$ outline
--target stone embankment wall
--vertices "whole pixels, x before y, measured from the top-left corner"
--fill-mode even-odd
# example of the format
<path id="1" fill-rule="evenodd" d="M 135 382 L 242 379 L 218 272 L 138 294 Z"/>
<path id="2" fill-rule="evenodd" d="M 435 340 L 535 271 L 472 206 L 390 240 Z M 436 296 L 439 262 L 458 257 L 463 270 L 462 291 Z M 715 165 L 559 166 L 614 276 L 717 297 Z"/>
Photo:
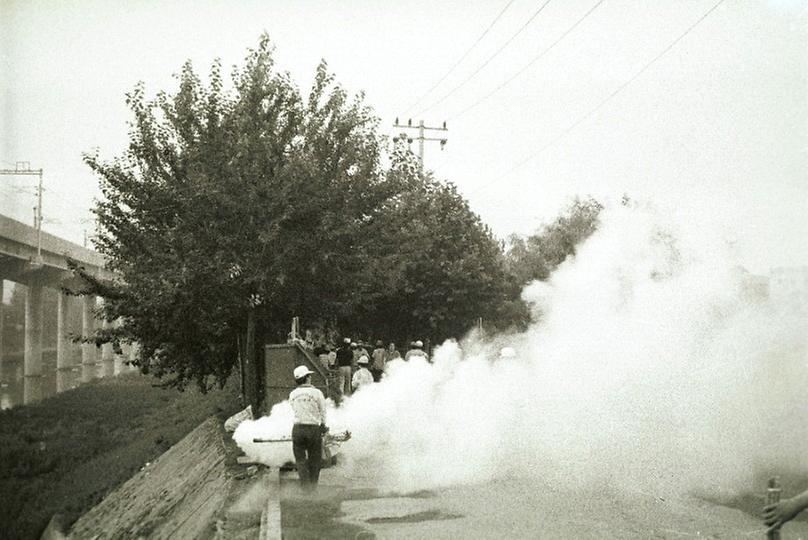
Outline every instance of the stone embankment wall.
<path id="1" fill-rule="evenodd" d="M 244 468 L 235 463 L 235 447 L 216 418 L 209 418 L 153 462 L 144 466 L 140 472 L 107 496 L 104 500 L 76 521 L 69 533 L 70 538 L 175 538 L 216 538 L 236 524 L 227 522 L 234 517 L 229 510 L 245 491 L 250 491 L 251 484 L 259 481 L 259 476 L 244 475 Z M 257 534 L 263 500 L 241 509 L 238 530 L 242 534 L 254 526 Z"/>

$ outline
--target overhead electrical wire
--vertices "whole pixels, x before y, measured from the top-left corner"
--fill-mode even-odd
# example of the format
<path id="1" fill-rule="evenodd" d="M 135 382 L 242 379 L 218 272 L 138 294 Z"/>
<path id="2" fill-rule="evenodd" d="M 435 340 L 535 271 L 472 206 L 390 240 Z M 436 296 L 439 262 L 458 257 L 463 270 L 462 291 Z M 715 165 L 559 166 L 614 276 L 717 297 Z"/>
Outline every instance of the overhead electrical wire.
<path id="1" fill-rule="evenodd" d="M 639 77 L 668 52 L 722 4 L 726 0 L 719 0 L 665 48 L 646 63 L 631 77 L 623 83 L 591 109 L 576 120 L 555 137 L 536 151 L 525 158 L 504 173 L 500 175 L 471 192 L 471 194 L 477 193 L 508 176 L 555 144 L 582 123 L 591 117 Z"/>
<path id="2" fill-rule="evenodd" d="M 558 38 L 551 44 L 532 59 L 512 76 L 488 93 L 461 111 L 449 117 L 448 120 L 453 120 L 458 118 L 476 107 L 491 97 L 524 73 L 526 71 L 573 31 L 593 12 L 602 4 L 607 0 L 599 0 L 581 17 Z"/>
<path id="3" fill-rule="evenodd" d="M 416 117 L 430 110 L 444 101 L 464 86 L 492 61 L 496 57 L 517 37 L 527 28 L 552 0 L 546 0 L 511 37 L 490 56 L 473 72 L 468 76 L 459 84 L 437 101 L 433 103 L 429 106 L 420 110 L 416 115 Z"/>
<path id="4" fill-rule="evenodd" d="M 483 32 L 465 52 L 434 85 L 409 106 L 406 109 L 403 114 L 404 116 L 417 105 L 421 103 L 425 97 L 426 97 L 431 93 L 457 68 L 488 33 L 491 29 L 513 3 L 516 0 L 510 0 L 487 27 Z"/>

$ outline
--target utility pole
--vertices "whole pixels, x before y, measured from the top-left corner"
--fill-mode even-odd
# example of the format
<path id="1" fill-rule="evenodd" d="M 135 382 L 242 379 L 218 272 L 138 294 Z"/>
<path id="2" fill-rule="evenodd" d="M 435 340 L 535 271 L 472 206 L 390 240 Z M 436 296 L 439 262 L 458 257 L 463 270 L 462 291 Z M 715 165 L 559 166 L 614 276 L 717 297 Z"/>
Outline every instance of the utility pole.
<path id="1" fill-rule="evenodd" d="M 85 226 L 92 223 L 93 227 L 93 231 L 97 232 L 98 228 L 98 222 L 97 218 L 84 218 L 79 220 L 79 224 L 80 223 Z M 83 232 L 83 247 L 88 248 L 89 243 L 94 235 L 88 233 L 88 229 L 84 227 Z"/>
<path id="2" fill-rule="evenodd" d="M 35 209 L 35 226 L 37 230 L 37 263 L 42 262 L 41 251 L 42 227 L 42 199 L 43 187 L 42 183 L 43 169 L 30 169 L 30 162 L 24 161 L 20 161 L 15 164 L 15 169 L 0 169 L 0 175 L 9 175 L 38 176 L 37 199 L 37 205 Z"/>
<path id="3" fill-rule="evenodd" d="M 414 138 L 419 142 L 419 150 L 418 155 L 420 164 L 421 172 L 423 172 L 424 164 L 424 147 L 425 141 L 438 141 L 442 151 L 447 142 L 446 136 L 440 137 L 425 137 L 425 130 L 439 131 L 444 132 L 448 132 L 445 120 L 440 127 L 435 127 L 425 126 L 424 121 L 420 120 L 417 126 L 412 126 L 412 119 L 409 118 L 406 125 L 399 123 L 399 118 L 396 118 L 393 127 L 397 128 L 414 129 L 418 129 L 418 136 Z M 393 137 L 393 141 L 404 140 L 409 143 L 413 142 L 413 137 L 411 137 L 405 132 L 401 132 L 400 135 Z"/>

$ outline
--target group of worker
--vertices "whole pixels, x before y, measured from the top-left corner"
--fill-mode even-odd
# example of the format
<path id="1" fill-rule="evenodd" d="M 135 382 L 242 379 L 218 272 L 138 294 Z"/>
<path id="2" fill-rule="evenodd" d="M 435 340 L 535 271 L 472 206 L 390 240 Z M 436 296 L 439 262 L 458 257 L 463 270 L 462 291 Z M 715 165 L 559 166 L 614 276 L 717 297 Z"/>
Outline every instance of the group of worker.
<path id="1" fill-rule="evenodd" d="M 338 348 L 322 343 L 313 349 L 325 369 L 336 372 L 339 379 L 338 387 L 344 396 L 348 396 L 363 386 L 380 381 L 389 362 L 402 357 L 395 344 L 391 342 L 385 347 L 381 340 L 375 342 L 375 347 L 370 353 L 361 339 L 355 342 L 346 336 Z M 422 341 L 417 340 L 410 343 L 410 347 L 402 359 L 409 360 L 415 355 L 430 360 Z"/>
<path id="2" fill-rule="evenodd" d="M 326 401 L 322 391 L 311 384 L 311 376 L 314 372 L 304 365 L 296 367 L 292 372 L 297 387 L 289 394 L 289 401 L 294 414 L 294 423 L 292 433 L 293 452 L 300 480 L 304 491 L 313 491 L 318 483 L 322 460 L 323 440 L 328 431 L 326 423 Z M 329 346 L 321 343 L 313 350 L 327 370 L 339 370 L 339 385 L 344 395 L 348 395 L 362 387 L 380 381 L 388 362 L 402 358 L 393 342 L 385 348 L 382 341 L 377 341 L 374 350 L 369 354 L 362 341 L 353 342 L 347 336 L 340 347 L 335 350 Z M 417 356 L 429 359 L 422 342 L 418 340 L 411 343 L 404 360 Z"/>

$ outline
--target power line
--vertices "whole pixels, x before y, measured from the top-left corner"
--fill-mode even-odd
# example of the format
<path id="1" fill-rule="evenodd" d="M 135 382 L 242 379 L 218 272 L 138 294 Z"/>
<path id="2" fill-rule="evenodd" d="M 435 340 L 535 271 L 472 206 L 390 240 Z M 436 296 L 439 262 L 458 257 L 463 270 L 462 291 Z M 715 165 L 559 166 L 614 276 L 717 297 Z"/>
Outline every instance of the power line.
<path id="1" fill-rule="evenodd" d="M 491 97 L 524 73 L 528 69 L 552 49 L 570 33 L 606 0 L 600 0 L 592 7 L 548 47 L 541 52 L 532 59 L 524 66 L 512 76 L 493 90 L 464 109 L 460 112 L 450 117 L 449 120 L 453 120 L 463 115 Z"/>
<path id="2" fill-rule="evenodd" d="M 659 53 L 655 56 L 630 78 L 623 83 L 595 106 L 579 118 L 537 151 L 531 154 L 503 174 L 484 184 L 471 193 L 474 194 L 486 188 L 510 174 L 542 153 L 572 131 L 579 125 L 594 115 L 604 106 L 644 73 L 644 72 L 669 51 L 724 2 L 724 0 L 719 0 L 698 19 L 692 24 L 672 42 Z"/>
<path id="3" fill-rule="evenodd" d="M 419 116 L 433 108 L 444 101 L 464 86 L 483 69 L 511 43 L 517 36 L 521 34 L 544 9 L 549 4 L 551 0 L 546 0 L 514 34 L 481 65 L 472 73 L 458 85 L 433 104 L 419 111 L 415 116 Z"/>
<path id="4" fill-rule="evenodd" d="M 510 0 L 477 39 L 437 82 L 425 93 L 409 106 L 405 110 L 403 113 L 404 116 L 417 105 L 443 82 L 465 59 L 476 46 L 482 40 L 515 0 Z"/>

